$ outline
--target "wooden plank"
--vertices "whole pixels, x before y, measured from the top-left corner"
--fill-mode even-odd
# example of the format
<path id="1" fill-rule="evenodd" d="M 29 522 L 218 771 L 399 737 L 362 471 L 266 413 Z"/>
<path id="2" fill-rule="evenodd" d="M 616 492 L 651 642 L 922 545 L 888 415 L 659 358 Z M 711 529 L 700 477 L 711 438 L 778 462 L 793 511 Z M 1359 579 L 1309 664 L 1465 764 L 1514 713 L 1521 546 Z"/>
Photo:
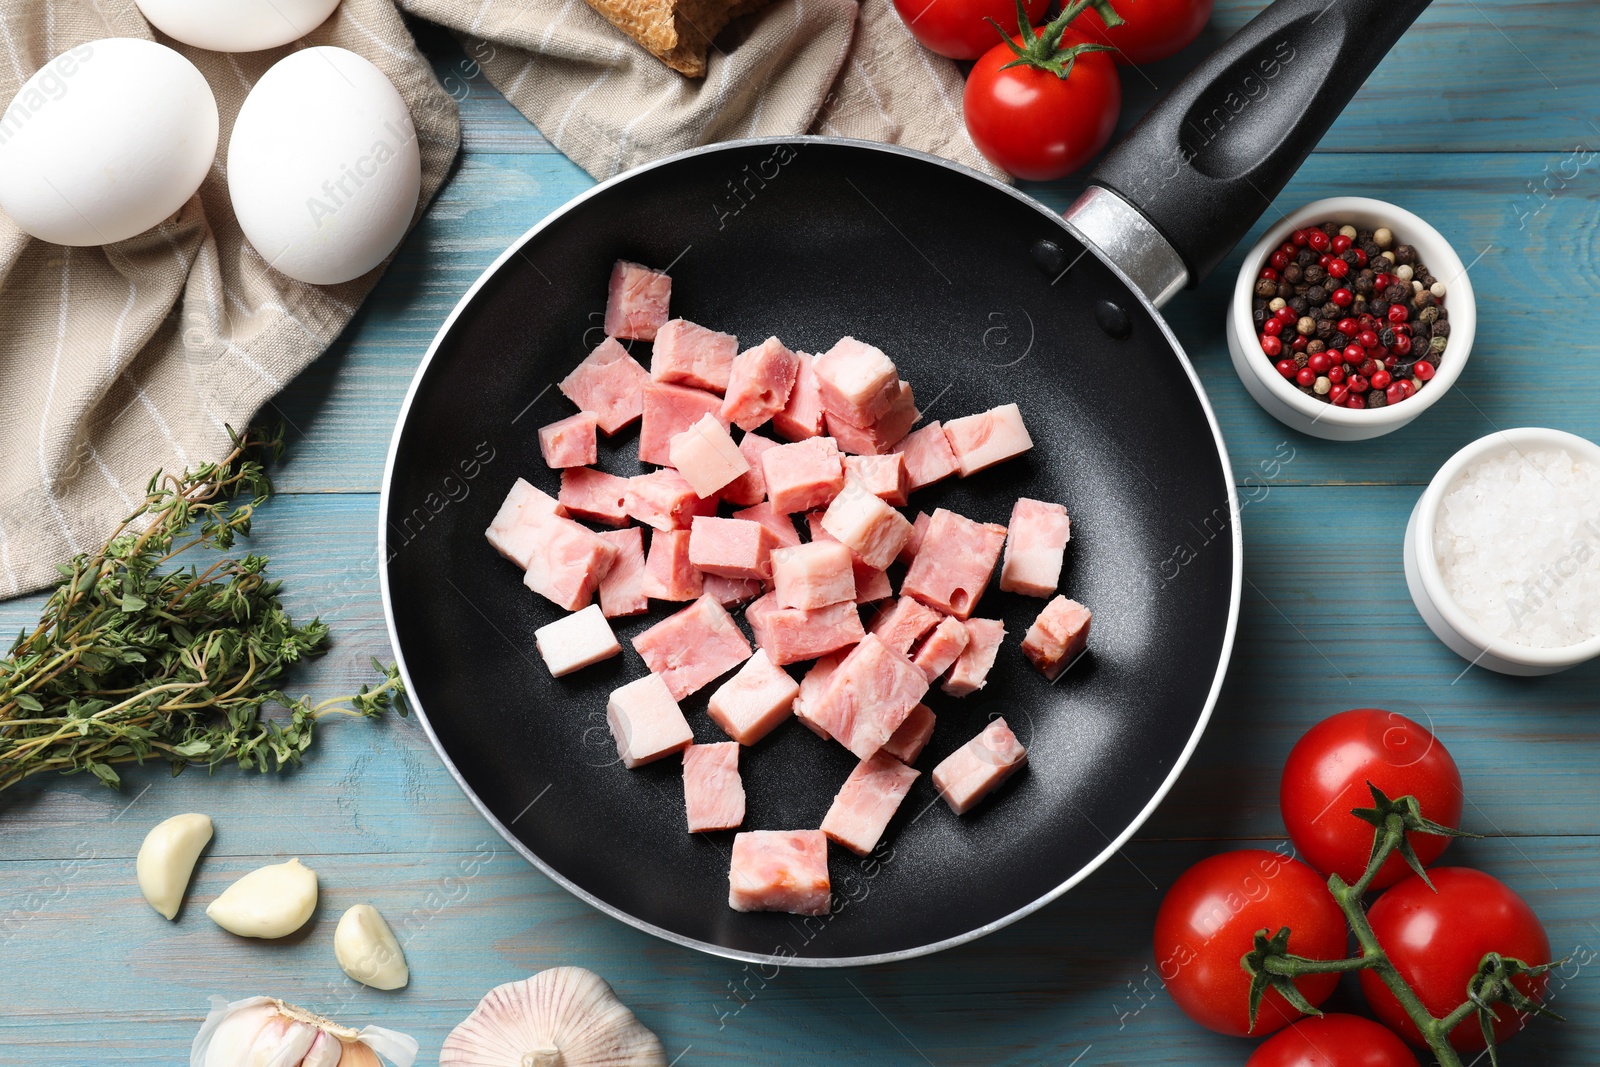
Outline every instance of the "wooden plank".
<path id="1" fill-rule="evenodd" d="M 1161 1063 L 1237 1067 L 1251 1044 L 1206 1032 L 1183 1018 L 1166 994 L 1148 956 L 1152 922 L 1162 891 L 1185 866 L 1217 850 L 1253 842 L 1138 844 L 1060 901 L 986 939 L 933 957 L 854 971 L 773 970 L 716 959 L 665 944 L 588 909 L 504 852 L 470 837 L 448 850 L 318 858 L 322 897 L 309 928 L 280 944 L 251 943 L 224 933 L 203 916 L 203 905 L 256 860 L 206 857 L 179 921 L 169 925 L 142 903 L 127 863 L 86 854 L 75 867 L 59 861 L 6 864 L 9 891 L 0 895 L 0 936 L 10 973 L 0 1027 L 0 1065 L 116 1060 L 131 1065 L 171 1065 L 191 1041 L 210 996 L 275 995 L 355 1025 L 375 1023 L 409 1032 L 423 1044 L 419 1063 L 433 1063 L 444 1037 L 490 987 L 560 963 L 587 966 L 606 976 L 681 1064 L 769 1064 L 780 1053 L 785 1064 L 886 1063 L 1025 1067 Z M 1570 1021 L 1538 1023 L 1506 1048 L 1506 1063 L 1579 1063 L 1600 1037 L 1600 983 L 1593 977 L 1596 946 L 1592 902 L 1600 887 L 1600 842 L 1592 837 L 1459 842 L 1452 856 L 1501 877 L 1529 900 L 1547 927 L 1554 952 L 1573 957 L 1555 981 L 1554 1004 Z M 332 930 L 345 907 L 370 902 L 388 917 L 405 944 L 413 981 L 403 992 L 385 993 L 358 987 L 339 973 L 331 952 Z M 1342 990 L 1330 1008 L 1354 1009 L 1358 998 Z"/>

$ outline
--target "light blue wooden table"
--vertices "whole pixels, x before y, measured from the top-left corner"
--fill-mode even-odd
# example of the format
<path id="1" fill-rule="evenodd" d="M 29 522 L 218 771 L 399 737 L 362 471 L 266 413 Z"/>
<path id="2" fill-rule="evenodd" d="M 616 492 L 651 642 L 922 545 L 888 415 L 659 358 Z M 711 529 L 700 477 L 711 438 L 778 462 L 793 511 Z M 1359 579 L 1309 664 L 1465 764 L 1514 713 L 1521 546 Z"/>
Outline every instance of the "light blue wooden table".
<path id="1" fill-rule="evenodd" d="M 82 778 L 33 780 L 0 800 L 0 1065 L 182 1064 L 210 994 L 272 994 L 359 1025 L 370 1021 L 414 1033 L 431 1063 L 444 1037 L 490 987 L 559 963 L 583 964 L 605 975 L 682 1064 L 1240 1065 L 1252 1045 L 1199 1031 L 1172 1006 L 1151 969 L 1150 928 L 1162 891 L 1187 864 L 1220 849 L 1282 841 L 1275 792 L 1283 755 L 1310 722 L 1347 707 L 1381 705 L 1431 723 L 1460 763 L 1469 797 L 1465 826 L 1488 837 L 1454 845 L 1450 857 L 1490 870 L 1530 899 L 1571 964 L 1553 987 L 1567 1024 L 1542 1024 L 1504 1049 L 1507 1065 L 1594 1064 L 1600 1039 L 1600 667 L 1529 681 L 1470 670 L 1427 632 L 1407 597 L 1400 564 L 1401 531 L 1420 488 L 1453 450 L 1494 428 L 1544 424 L 1600 439 L 1600 159 L 1574 150 L 1600 147 L 1600 8 L 1591 0 L 1438 0 L 1380 68 L 1274 208 L 1345 192 L 1394 200 L 1433 221 L 1473 265 L 1481 322 L 1472 361 L 1456 389 L 1416 424 L 1377 442 L 1343 446 L 1295 436 L 1247 398 L 1227 360 L 1220 317 L 1238 254 L 1201 289 L 1181 295 L 1166 311 L 1204 378 L 1247 493 L 1245 593 L 1237 653 L 1210 731 L 1172 795 L 1117 859 L 1044 911 L 973 945 L 930 958 L 867 970 L 764 972 L 662 943 L 583 906 L 512 854 L 463 798 L 414 721 L 331 724 L 304 770 L 282 777 L 130 770 L 120 794 Z M 280 498 L 260 514 L 258 539 L 296 610 L 328 619 L 338 643 L 298 684 L 321 697 L 349 690 L 372 655 L 389 658 L 377 592 L 374 536 L 382 461 L 403 392 L 437 326 L 472 280 L 516 236 L 590 183 L 476 75 L 450 38 L 422 29 L 440 76 L 461 104 L 466 145 L 456 172 L 346 335 L 275 404 L 294 431 Z M 317 870 L 324 890 L 314 922 L 283 944 L 235 940 L 204 918 L 203 906 L 241 872 L 295 855 Z M 219 829 L 177 923 L 165 923 L 141 901 L 131 859 L 150 825 L 190 809 L 212 813 Z M 377 993 L 346 980 L 332 959 L 331 930 L 346 906 L 373 902 L 404 938 L 414 979 L 402 993 Z M 1202 54 L 1262 6 L 1259 0 L 1222 0 L 1207 35 L 1183 57 L 1125 76 L 1127 125 Z M 13 633 L 37 615 L 37 599 L 0 605 L 0 626 Z M 1071 180 L 1029 190 L 1062 208 L 1079 186 Z M 1292 454 L 1275 479 L 1260 464 Z"/>

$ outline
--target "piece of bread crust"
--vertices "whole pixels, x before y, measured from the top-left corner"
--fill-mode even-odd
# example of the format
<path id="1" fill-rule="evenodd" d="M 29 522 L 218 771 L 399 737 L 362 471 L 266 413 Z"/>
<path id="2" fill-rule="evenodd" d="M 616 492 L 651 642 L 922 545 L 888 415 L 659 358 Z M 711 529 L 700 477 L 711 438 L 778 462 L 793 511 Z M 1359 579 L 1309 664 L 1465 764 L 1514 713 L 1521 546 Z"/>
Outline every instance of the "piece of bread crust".
<path id="1" fill-rule="evenodd" d="M 714 38 L 732 19 L 759 9 L 771 0 L 586 0 L 597 12 L 673 69 L 689 77 L 703 77 L 707 69 L 707 57 Z"/>

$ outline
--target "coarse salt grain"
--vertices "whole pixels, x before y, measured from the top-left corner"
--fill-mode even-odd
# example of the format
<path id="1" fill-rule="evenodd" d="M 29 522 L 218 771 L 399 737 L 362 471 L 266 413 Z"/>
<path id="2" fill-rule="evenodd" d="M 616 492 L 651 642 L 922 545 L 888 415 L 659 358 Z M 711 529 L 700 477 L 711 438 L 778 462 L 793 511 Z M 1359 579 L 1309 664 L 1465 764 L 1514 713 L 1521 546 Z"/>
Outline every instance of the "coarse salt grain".
<path id="1" fill-rule="evenodd" d="M 1600 466 L 1574 457 L 1564 450 L 1541 450 L 1487 458 L 1464 469 L 1449 486 L 1441 500 L 1434 531 L 1434 547 L 1445 588 L 1462 609 L 1493 636 L 1524 647 L 1556 648 L 1576 645 L 1600 634 Z"/>

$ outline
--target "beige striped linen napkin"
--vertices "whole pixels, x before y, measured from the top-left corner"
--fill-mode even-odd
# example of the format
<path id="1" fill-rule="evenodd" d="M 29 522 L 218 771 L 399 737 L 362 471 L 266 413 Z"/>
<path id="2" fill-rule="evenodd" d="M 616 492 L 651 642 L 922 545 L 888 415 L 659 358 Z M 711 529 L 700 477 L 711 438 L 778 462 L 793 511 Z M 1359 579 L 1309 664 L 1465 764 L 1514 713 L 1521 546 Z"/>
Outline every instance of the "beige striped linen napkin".
<path id="1" fill-rule="evenodd" d="M 409 105 L 419 141 L 424 180 L 415 222 L 444 179 L 460 143 L 456 107 L 421 56 L 392 0 L 344 0 L 329 21 L 294 46 L 232 56 L 191 48 L 154 34 L 131 0 L 0 0 L 0 105 L 8 104 L 32 72 L 74 45 L 106 37 L 154 38 L 183 52 L 202 71 L 215 94 L 222 126 L 218 157 L 200 191 L 176 215 L 144 234 L 104 247 L 68 248 L 32 240 L 0 213 L 0 597 L 32 591 L 56 579 L 56 563 L 97 547 L 140 498 L 155 469 L 176 470 L 221 457 L 228 443 L 226 426 L 246 427 L 259 408 L 333 341 L 383 272 L 381 267 L 352 282 L 327 287 L 301 284 L 273 271 L 244 240 L 231 210 L 225 172 L 228 136 L 248 89 L 276 61 L 297 47 L 337 44 L 372 60 L 392 81 Z"/>
<path id="2" fill-rule="evenodd" d="M 914 41 L 888 0 L 780 0 L 734 21 L 710 44 L 706 76 L 692 79 L 673 71 L 580 0 L 398 0 L 407 11 L 457 30 L 471 62 L 481 67 L 494 86 L 562 152 L 600 180 L 673 152 L 732 138 L 813 133 L 891 142 L 938 154 L 1001 178 L 968 139 L 961 116 L 962 76 L 953 62 L 927 52 Z"/>

